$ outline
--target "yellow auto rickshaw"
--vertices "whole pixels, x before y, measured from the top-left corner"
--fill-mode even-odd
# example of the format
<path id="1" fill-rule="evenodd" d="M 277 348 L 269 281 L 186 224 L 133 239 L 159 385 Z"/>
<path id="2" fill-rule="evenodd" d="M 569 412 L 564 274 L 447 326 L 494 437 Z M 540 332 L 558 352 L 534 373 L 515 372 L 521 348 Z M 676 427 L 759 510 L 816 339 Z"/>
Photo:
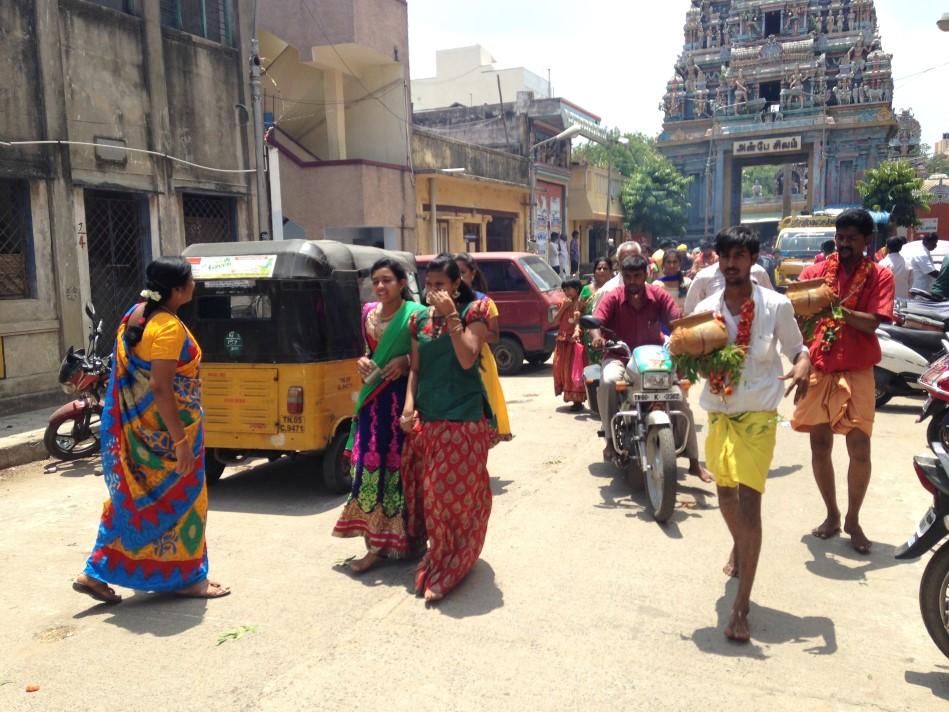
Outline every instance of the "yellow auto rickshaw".
<path id="1" fill-rule="evenodd" d="M 190 245 L 183 254 L 192 265 L 196 286 L 193 300 L 181 314 L 204 351 L 201 375 L 205 420 L 206 476 L 209 483 L 217 482 L 226 467 L 254 457 L 275 458 L 302 453 L 322 453 L 322 479 L 330 491 L 345 492 L 351 487 L 349 461 L 344 452 L 357 394 L 361 386 L 356 364 L 364 349 L 360 320 L 362 302 L 373 299 L 368 268 L 382 256 L 396 257 L 405 264 L 413 291 L 417 294 L 414 255 L 330 241 L 283 240 Z"/>

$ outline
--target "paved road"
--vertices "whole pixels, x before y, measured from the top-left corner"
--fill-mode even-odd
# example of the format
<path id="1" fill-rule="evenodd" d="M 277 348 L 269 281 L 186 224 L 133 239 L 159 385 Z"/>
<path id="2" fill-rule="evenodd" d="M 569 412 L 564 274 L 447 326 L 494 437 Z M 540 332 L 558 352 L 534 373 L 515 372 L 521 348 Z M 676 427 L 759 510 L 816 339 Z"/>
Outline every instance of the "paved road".
<path id="1" fill-rule="evenodd" d="M 0 570 L 0 710 L 331 710 L 578 709 L 938 709 L 949 697 L 949 663 L 928 640 L 917 611 L 917 586 L 924 562 L 896 563 L 891 556 L 929 504 L 911 469 L 910 456 L 924 447 L 922 427 L 912 424 L 917 401 L 901 401 L 879 416 L 865 526 L 877 543 L 870 557 L 853 554 L 844 538 L 822 543 L 805 534 L 822 519 L 805 439 L 782 427 L 764 506 L 765 540 L 752 611 L 754 644 L 740 648 L 720 635 L 734 585 L 720 571 L 730 547 L 711 486 L 683 477 L 678 511 L 668 526 L 660 527 L 599 458 L 594 421 L 561 408 L 553 396 L 549 364 L 505 382 L 517 439 L 494 450 L 490 461 L 495 499 L 486 548 L 470 578 L 435 610 L 411 596 L 412 565 L 395 563 L 354 579 L 333 563 L 360 551 L 361 543 L 328 536 L 343 499 L 324 492 L 305 468 L 271 465 L 227 475 L 212 492 L 209 541 L 213 575 L 233 586 L 233 596 L 210 603 L 135 593 L 118 607 L 94 606 L 68 588 L 92 542 L 105 485 L 88 463 L 45 474 L 40 463 L 0 473 Z M 219 646 L 220 637 L 245 625 L 256 629 Z"/>

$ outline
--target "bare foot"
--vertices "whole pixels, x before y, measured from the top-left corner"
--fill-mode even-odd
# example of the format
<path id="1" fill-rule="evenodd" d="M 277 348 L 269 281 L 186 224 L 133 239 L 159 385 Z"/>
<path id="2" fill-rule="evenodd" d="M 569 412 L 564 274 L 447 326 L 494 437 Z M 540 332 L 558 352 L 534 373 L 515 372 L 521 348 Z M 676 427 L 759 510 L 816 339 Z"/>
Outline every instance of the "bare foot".
<path id="1" fill-rule="evenodd" d="M 737 556 L 734 546 L 729 556 L 729 560 L 723 568 L 723 572 L 726 576 L 733 577 L 739 577 L 739 570 L 737 562 Z"/>
<path id="2" fill-rule="evenodd" d="M 729 639 L 735 642 L 746 643 L 750 641 L 750 629 L 747 618 L 749 612 L 733 610 L 731 619 L 728 625 L 724 630 L 724 635 Z"/>
<path id="3" fill-rule="evenodd" d="M 851 545 L 854 550 L 861 554 L 869 554 L 872 543 L 864 533 L 860 525 L 856 524 L 845 524 L 844 531 L 851 537 Z"/>
<path id="4" fill-rule="evenodd" d="M 714 480 L 712 474 L 704 467 L 697 463 L 694 465 L 690 465 L 689 472 L 692 475 L 699 477 L 704 483 L 712 483 Z"/>
<path id="5" fill-rule="evenodd" d="M 204 579 L 196 584 L 174 592 L 175 596 L 194 598 L 201 598 L 208 599 L 225 597 L 231 593 L 230 588 L 208 579 Z"/>
<path id="6" fill-rule="evenodd" d="M 431 588 L 426 588 L 424 594 L 424 600 L 426 604 L 432 604 L 438 602 L 444 598 L 444 594 L 433 591 Z"/>
<path id="7" fill-rule="evenodd" d="M 829 539 L 839 534 L 840 532 L 840 520 L 839 515 L 835 516 L 829 516 L 816 528 L 812 530 L 812 535 L 820 539 Z"/>
<path id="8" fill-rule="evenodd" d="M 373 567 L 379 561 L 380 557 L 379 555 L 373 552 L 368 552 L 365 556 L 357 560 L 350 562 L 350 568 L 353 573 L 358 574 L 364 573 Z"/>
<path id="9" fill-rule="evenodd" d="M 97 601 L 113 604 L 119 603 L 123 598 L 104 582 L 92 578 L 84 574 L 80 574 L 74 581 L 72 585 L 73 590 L 88 596 Z"/>

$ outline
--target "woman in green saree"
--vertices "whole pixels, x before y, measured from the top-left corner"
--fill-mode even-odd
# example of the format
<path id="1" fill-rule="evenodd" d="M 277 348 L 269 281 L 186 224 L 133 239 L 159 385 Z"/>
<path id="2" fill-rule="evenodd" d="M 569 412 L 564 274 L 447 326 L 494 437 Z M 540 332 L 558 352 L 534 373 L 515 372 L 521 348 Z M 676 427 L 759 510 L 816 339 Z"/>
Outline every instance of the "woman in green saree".
<path id="1" fill-rule="evenodd" d="M 361 314 L 366 353 L 359 361 L 358 368 L 364 384 L 358 396 L 355 415 L 347 448 L 351 454 L 353 489 L 333 532 L 338 537 L 364 537 L 368 551 L 366 555 L 350 563 L 352 572 L 363 573 L 383 558 L 402 558 L 410 553 L 404 514 L 404 498 L 401 477 L 401 464 L 404 436 L 399 423 L 405 400 L 411 343 L 408 325 L 411 316 L 425 307 L 407 298 L 407 274 L 400 262 L 383 257 L 371 269 L 372 284 L 379 301 L 365 305 Z"/>

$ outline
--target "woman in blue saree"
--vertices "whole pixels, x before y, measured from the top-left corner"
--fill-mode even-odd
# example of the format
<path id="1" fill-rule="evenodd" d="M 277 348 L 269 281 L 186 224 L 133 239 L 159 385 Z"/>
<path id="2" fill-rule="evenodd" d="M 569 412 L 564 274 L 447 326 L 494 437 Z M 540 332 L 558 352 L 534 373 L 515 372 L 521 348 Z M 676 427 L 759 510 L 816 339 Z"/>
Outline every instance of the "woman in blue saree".
<path id="1" fill-rule="evenodd" d="M 399 423 L 405 399 L 411 342 L 408 326 L 410 316 L 425 307 L 407 298 L 407 275 L 403 266 L 396 260 L 384 258 L 376 262 L 371 269 L 372 288 L 380 301 L 364 305 L 361 319 L 367 352 L 357 365 L 364 384 L 358 396 L 355 415 L 347 448 L 351 453 L 353 486 L 351 494 L 334 528 L 333 535 L 340 537 L 364 537 L 367 549 L 366 555 L 349 563 L 351 570 L 357 574 L 366 571 L 383 558 L 402 558 L 410 554 L 411 548 L 406 529 L 401 471 L 401 464 L 404 436 Z"/>
<path id="2" fill-rule="evenodd" d="M 100 601 L 117 604 L 122 598 L 108 584 L 146 591 L 171 592 L 188 597 L 215 598 L 229 594 L 229 589 L 209 580 L 205 533 L 207 514 L 207 493 L 204 469 L 204 445 L 199 373 L 202 352 L 196 340 L 177 315 L 177 309 L 191 300 L 194 288 L 190 264 L 182 257 L 162 257 L 147 265 L 144 299 L 127 313 L 118 328 L 113 357 L 113 368 L 104 402 L 101 429 L 102 470 L 111 498 L 105 503 L 95 546 L 83 572 L 73 581 L 73 589 Z"/>

